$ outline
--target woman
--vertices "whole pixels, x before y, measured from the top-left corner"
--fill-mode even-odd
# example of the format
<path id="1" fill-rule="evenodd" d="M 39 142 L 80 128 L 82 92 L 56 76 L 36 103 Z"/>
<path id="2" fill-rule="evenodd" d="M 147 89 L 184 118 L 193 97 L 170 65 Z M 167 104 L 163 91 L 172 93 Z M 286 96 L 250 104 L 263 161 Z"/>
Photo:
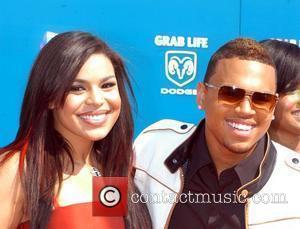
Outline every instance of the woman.
<path id="1" fill-rule="evenodd" d="M 271 124 L 269 131 L 271 138 L 275 141 L 283 145 L 300 153 L 300 48 L 296 45 L 281 41 L 273 40 L 266 40 L 261 42 L 263 45 L 269 52 L 276 66 L 277 74 L 277 91 L 280 95 L 278 103 L 275 110 L 275 117 Z"/>
<path id="2" fill-rule="evenodd" d="M 125 228 L 151 228 L 147 210 L 143 205 L 133 204 L 128 200 L 128 213 L 126 217 L 93 217 L 91 212 L 92 200 L 92 174 L 99 173 L 103 176 L 124 176 L 129 178 L 129 194 L 136 192 L 132 179 L 132 148 L 133 124 L 129 101 L 126 92 L 126 84 L 132 94 L 131 87 L 121 58 L 102 41 L 88 33 L 78 32 L 66 32 L 56 36 L 42 49 L 32 69 L 23 102 L 20 120 L 20 126 L 15 140 L 10 144 L 1 150 L 0 182 L 1 186 L 0 195 L 1 206 L 0 215 L 0 223 L 8 228 L 20 227 L 41 228 Z"/>

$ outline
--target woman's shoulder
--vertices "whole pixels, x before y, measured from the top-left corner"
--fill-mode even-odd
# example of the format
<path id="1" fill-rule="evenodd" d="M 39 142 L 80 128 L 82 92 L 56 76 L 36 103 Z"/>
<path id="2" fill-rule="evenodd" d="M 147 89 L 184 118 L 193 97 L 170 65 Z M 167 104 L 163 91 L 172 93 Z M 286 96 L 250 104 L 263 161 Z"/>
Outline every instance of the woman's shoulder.
<path id="1" fill-rule="evenodd" d="M 3 182 L 19 182 L 20 180 L 20 172 L 19 168 L 20 162 L 20 152 L 18 151 L 14 152 L 6 152 L 0 155 L 0 183 L 3 184 Z"/>
<path id="2" fill-rule="evenodd" d="M 11 151 L 6 151 L 8 152 L 1 153 L 0 156 L 0 169 L 6 168 L 10 168 L 12 172 L 12 170 L 17 168 L 19 163 L 20 157 L 20 151 L 13 152 Z"/>
<path id="3" fill-rule="evenodd" d="M 0 201 L 1 205 L 0 216 L 0 222 L 6 226 L 10 228 L 15 226 L 21 221 L 23 217 L 24 195 L 22 188 L 20 175 L 19 170 L 19 165 L 20 153 L 16 152 L 12 154 L 11 152 L 6 152 L 0 156 L 0 182 L 1 186 L 0 191 Z"/>

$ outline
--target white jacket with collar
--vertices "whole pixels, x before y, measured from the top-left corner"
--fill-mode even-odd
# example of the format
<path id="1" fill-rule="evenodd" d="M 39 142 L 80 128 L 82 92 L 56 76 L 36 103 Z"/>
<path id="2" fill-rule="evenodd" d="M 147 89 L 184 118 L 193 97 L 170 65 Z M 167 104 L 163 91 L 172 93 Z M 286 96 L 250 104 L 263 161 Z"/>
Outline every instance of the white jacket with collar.
<path id="1" fill-rule="evenodd" d="M 142 194 L 143 199 L 147 204 L 151 216 L 154 229 L 167 228 L 173 210 L 176 204 L 175 199 L 175 194 L 180 194 L 184 184 L 183 171 L 180 167 L 175 173 L 171 173 L 164 163 L 167 157 L 179 146 L 193 134 L 197 126 L 189 123 L 184 123 L 173 120 L 162 120 L 151 125 L 140 134 L 135 141 L 134 148 L 136 154 L 135 163 L 136 172 L 134 180 Z M 254 229 L 300 229 L 300 155 L 289 149 L 283 146 L 273 142 L 277 152 L 275 165 L 268 181 L 260 191 L 250 198 L 246 198 L 247 203 L 245 206 L 246 227 Z M 247 195 L 247 190 L 241 190 L 241 193 Z"/>

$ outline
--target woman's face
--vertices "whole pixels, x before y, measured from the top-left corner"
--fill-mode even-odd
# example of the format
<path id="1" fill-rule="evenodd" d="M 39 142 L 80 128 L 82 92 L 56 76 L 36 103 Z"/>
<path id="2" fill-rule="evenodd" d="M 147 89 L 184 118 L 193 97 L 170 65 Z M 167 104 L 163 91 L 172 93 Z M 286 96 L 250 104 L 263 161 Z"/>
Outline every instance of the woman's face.
<path id="1" fill-rule="evenodd" d="M 55 128 L 69 141 L 74 142 L 83 140 L 94 141 L 103 139 L 109 133 L 119 117 L 121 106 L 121 100 L 118 88 L 117 81 L 112 63 L 104 54 L 93 54 L 84 64 L 78 74 L 73 83 L 70 91 L 62 108 L 53 109 Z"/>
<path id="2" fill-rule="evenodd" d="M 276 127 L 274 128 L 283 130 L 292 134 L 299 135 L 300 135 L 300 89 L 297 89 L 297 90 L 290 92 L 284 94 L 280 96 L 278 103 L 275 110 L 275 118 L 272 122 L 272 127 Z"/>

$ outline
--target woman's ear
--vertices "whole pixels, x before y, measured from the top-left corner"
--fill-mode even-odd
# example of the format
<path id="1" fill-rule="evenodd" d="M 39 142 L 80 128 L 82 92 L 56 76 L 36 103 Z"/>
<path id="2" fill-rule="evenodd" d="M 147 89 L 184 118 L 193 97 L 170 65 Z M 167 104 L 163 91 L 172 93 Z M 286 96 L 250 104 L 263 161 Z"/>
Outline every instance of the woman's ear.
<path id="1" fill-rule="evenodd" d="M 205 109 L 205 96 L 206 88 L 204 84 L 202 83 L 198 83 L 197 88 L 197 100 L 198 108 L 201 109 Z"/>
<path id="2" fill-rule="evenodd" d="M 48 107 L 51 111 L 52 110 L 55 108 L 54 102 L 50 102 L 52 103 L 49 103 Z"/>

